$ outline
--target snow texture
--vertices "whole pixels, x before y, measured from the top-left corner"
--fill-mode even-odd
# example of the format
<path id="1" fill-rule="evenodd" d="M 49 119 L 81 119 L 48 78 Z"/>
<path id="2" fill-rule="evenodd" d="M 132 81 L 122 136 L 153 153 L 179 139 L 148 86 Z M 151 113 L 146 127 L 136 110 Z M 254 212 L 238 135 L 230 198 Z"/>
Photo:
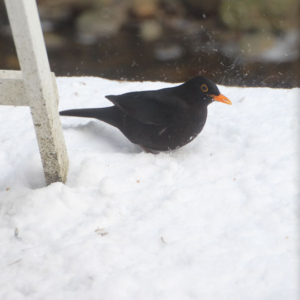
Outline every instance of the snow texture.
<path id="1" fill-rule="evenodd" d="M 207 300 L 229 299 L 233 300 L 248 299 L 296 300 L 298 296 L 299 252 L 299 213 L 297 201 L 299 197 L 299 148 L 298 143 L 299 125 L 299 89 L 242 88 L 219 86 L 220 90 L 233 102 L 232 106 L 216 103 L 210 105 L 207 123 L 201 134 L 190 144 L 174 152 L 155 155 L 145 153 L 137 146 L 130 143 L 117 129 L 97 120 L 65 117 L 61 117 L 70 163 L 67 184 L 55 183 L 46 188 L 31 116 L 28 108 L 0 106 L 1 125 L 0 130 L 0 300 L 32 299 L 55 300 L 99 299 L 106 300 L 178 300 L 196 299 Z M 60 100 L 60 109 L 98 107 L 111 105 L 104 95 L 168 87 L 174 84 L 157 82 L 119 82 L 96 78 L 57 78 Z"/>

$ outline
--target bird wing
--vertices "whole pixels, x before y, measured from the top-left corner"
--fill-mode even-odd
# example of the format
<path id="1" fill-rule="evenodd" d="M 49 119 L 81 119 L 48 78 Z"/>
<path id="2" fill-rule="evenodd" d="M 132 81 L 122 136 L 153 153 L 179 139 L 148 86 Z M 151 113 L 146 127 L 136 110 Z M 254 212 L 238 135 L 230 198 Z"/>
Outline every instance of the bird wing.
<path id="1" fill-rule="evenodd" d="M 155 91 L 132 92 L 120 95 L 109 95 L 105 97 L 109 100 L 124 113 L 138 120 L 143 123 L 147 124 L 164 125 L 168 123 L 172 122 L 173 116 L 179 112 L 183 109 L 187 107 L 184 101 L 180 100 L 176 95 L 167 89 Z"/>

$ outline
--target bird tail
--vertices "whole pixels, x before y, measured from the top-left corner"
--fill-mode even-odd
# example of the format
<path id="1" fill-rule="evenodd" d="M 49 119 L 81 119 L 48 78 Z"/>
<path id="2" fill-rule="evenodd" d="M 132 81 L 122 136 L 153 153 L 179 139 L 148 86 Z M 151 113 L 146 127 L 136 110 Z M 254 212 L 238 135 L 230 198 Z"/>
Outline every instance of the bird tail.
<path id="1" fill-rule="evenodd" d="M 61 111 L 59 114 L 62 116 L 82 117 L 89 118 L 94 118 L 105 122 L 115 127 L 119 128 L 119 123 L 122 119 L 122 117 L 123 113 L 118 109 L 114 106 L 110 107 L 100 108 L 80 109 L 77 109 Z"/>

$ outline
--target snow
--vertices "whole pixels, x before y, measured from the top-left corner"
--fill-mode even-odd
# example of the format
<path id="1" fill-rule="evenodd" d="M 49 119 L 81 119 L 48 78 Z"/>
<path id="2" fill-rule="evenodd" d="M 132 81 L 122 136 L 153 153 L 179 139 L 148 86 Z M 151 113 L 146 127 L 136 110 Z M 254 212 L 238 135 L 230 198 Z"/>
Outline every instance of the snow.
<path id="1" fill-rule="evenodd" d="M 268 49 L 260 55 L 256 56 L 253 57 L 254 60 L 265 62 L 292 62 L 296 61 L 299 57 L 300 52 L 299 54 L 298 39 L 299 34 L 298 32 L 294 30 L 290 30 L 287 34 L 280 38 L 276 38 L 275 41 L 274 46 L 269 49 Z"/>
<path id="2" fill-rule="evenodd" d="M 221 92 L 234 102 L 232 106 L 216 103 L 210 105 L 207 123 L 201 134 L 190 144 L 172 153 L 148 154 L 129 142 L 118 130 L 97 120 L 61 117 L 70 163 L 67 184 L 55 183 L 46 188 L 29 108 L 1 106 L 0 147 L 0 287 L 0 299 L 57 299 L 149 300 L 156 299 L 170 300 L 193 299 L 210 300 L 229 299 L 233 300 L 248 299 L 296 300 L 298 295 L 299 249 L 299 213 L 297 201 L 299 197 L 298 147 L 299 121 L 299 89 L 242 88 L 219 86 Z M 109 106 L 110 102 L 103 97 L 108 94 L 117 94 L 131 91 L 163 88 L 174 84 L 157 82 L 119 82 L 96 78 L 57 78 L 60 100 L 60 110 L 75 108 Z"/>

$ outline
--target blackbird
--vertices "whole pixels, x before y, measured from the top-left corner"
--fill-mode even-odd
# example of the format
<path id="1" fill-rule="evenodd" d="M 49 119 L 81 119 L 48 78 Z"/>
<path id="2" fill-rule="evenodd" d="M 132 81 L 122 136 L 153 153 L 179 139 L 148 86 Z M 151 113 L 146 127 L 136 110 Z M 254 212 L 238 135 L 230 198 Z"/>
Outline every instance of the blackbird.
<path id="1" fill-rule="evenodd" d="M 150 91 L 131 92 L 120 95 L 109 95 L 105 97 L 112 102 L 114 106 L 102 108 L 80 109 L 67 110 L 59 112 L 61 116 L 67 116 L 93 118 L 103 121 L 119 129 L 132 143 L 137 144 L 147 152 L 174 150 L 187 144 L 193 140 L 202 130 L 205 124 L 207 117 L 207 106 L 214 101 L 218 101 L 227 104 L 232 104 L 228 98 L 221 94 L 217 86 L 210 80 L 201 76 L 197 76 L 180 85 L 173 87 Z"/>

